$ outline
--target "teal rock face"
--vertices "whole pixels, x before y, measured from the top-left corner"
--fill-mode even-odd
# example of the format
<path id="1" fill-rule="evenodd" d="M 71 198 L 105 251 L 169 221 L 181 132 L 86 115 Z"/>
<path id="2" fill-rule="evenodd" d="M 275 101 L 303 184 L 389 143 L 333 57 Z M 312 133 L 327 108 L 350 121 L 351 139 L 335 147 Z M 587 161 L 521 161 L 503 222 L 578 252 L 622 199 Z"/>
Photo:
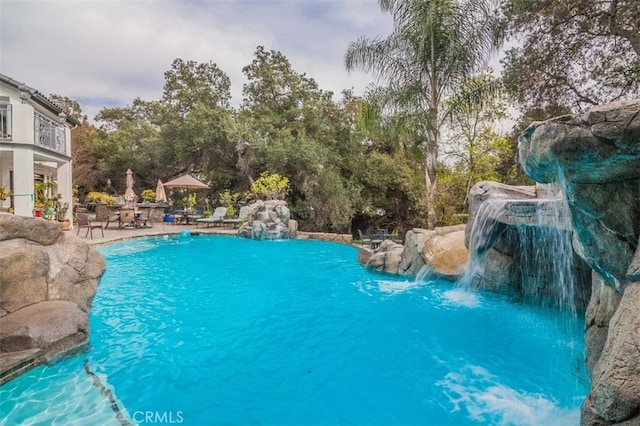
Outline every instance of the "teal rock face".
<path id="1" fill-rule="evenodd" d="M 628 283 L 627 272 L 638 246 L 640 230 L 640 100 L 609 103 L 595 107 L 581 116 L 569 115 L 531 124 L 519 138 L 519 151 L 522 168 L 529 177 L 541 183 L 559 182 L 564 186 L 572 216 L 575 249 L 590 266 L 603 277 L 606 283 L 621 292 Z"/>
<path id="2" fill-rule="evenodd" d="M 593 108 L 581 116 L 568 115 L 555 118 L 542 122 L 534 122 L 524 131 L 519 140 L 519 154 L 522 167 L 526 174 L 537 182 L 546 183 L 558 182 L 562 179 L 578 183 L 600 183 L 617 182 L 637 178 L 640 170 L 640 100 L 616 102 L 602 105 Z"/>

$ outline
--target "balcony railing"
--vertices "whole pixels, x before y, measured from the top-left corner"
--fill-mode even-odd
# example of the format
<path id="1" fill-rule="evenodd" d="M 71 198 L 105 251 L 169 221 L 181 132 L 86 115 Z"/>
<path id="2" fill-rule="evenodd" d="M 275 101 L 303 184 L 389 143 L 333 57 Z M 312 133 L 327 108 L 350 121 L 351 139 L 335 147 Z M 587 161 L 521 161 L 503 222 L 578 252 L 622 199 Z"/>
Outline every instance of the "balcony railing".
<path id="1" fill-rule="evenodd" d="M 63 154 L 66 154 L 66 140 L 64 127 L 57 124 L 52 120 L 37 112 L 34 113 L 35 131 L 35 145 Z"/>

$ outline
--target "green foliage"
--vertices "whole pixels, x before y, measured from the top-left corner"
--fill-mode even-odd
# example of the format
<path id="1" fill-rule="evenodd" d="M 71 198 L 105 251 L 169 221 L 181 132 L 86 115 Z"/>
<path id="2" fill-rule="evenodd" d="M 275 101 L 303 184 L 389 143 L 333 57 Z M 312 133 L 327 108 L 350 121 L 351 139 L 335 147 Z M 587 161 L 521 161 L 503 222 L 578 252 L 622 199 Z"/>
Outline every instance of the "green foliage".
<path id="1" fill-rule="evenodd" d="M 86 200 L 90 201 L 88 202 L 100 203 L 109 204 L 107 205 L 115 204 L 116 200 L 116 199 L 103 192 L 91 191 L 86 196 Z"/>
<path id="2" fill-rule="evenodd" d="M 254 181 L 250 188 L 249 192 L 250 196 L 260 199 L 270 200 L 273 199 L 282 199 L 286 196 L 290 189 L 289 180 L 287 177 L 276 173 L 272 174 L 266 171 L 261 174 L 259 178 Z"/>
<path id="3" fill-rule="evenodd" d="M 6 186 L 0 185 L 0 202 L 3 201 L 9 197 L 10 197 L 11 193 L 11 192 Z"/>
<path id="4" fill-rule="evenodd" d="M 197 205 L 197 198 L 196 193 L 191 193 L 181 199 L 181 203 L 183 207 L 187 212 L 191 213 L 196 205 Z"/>
<path id="5" fill-rule="evenodd" d="M 503 76 L 506 86 L 525 109 L 567 106 L 577 110 L 593 105 L 624 98 L 632 98 L 640 96 L 640 2 L 633 0 L 571 0 L 555 1 L 507 0 L 504 6 L 504 25 L 509 31 L 511 38 L 518 41 L 517 45 L 506 52 Z"/>
<path id="6" fill-rule="evenodd" d="M 150 202 L 155 200 L 156 196 L 156 192 L 152 189 L 146 189 L 141 192 L 141 198 L 145 201 Z"/>
<path id="7" fill-rule="evenodd" d="M 237 213 L 236 205 L 241 195 L 238 193 L 233 193 L 228 189 L 218 194 L 218 200 L 221 206 L 227 207 L 226 217 L 233 217 L 237 216 L 238 212 Z"/>
<path id="8" fill-rule="evenodd" d="M 364 37 L 350 44 L 345 56 L 345 65 L 348 70 L 359 69 L 374 75 L 384 85 L 371 91 L 371 99 L 383 110 L 390 109 L 399 113 L 415 124 L 416 142 L 424 151 L 425 176 L 427 197 L 425 198 L 430 228 L 435 225 L 436 215 L 434 204 L 437 188 L 437 173 L 438 151 L 442 127 L 449 114 L 449 110 L 444 103 L 446 96 L 456 91 L 461 82 L 473 75 L 483 67 L 491 52 L 496 49 L 500 38 L 495 37 L 499 28 L 496 11 L 499 3 L 493 0 L 473 0 L 469 1 L 439 0 L 417 2 L 412 0 L 379 0 L 383 12 L 391 14 L 394 21 L 392 33 L 385 39 L 368 39 Z"/>
<path id="9" fill-rule="evenodd" d="M 399 115 L 385 116 L 378 107 L 345 91 L 341 103 L 334 102 L 332 93 L 321 89 L 314 80 L 294 69 L 282 53 L 257 47 L 253 61 L 243 69 L 248 81 L 243 90 L 244 101 L 237 113 L 228 106 L 228 78 L 212 62 L 201 64 L 176 60 L 165 76 L 165 91 L 161 99 L 154 101 L 135 99 L 127 108 L 106 108 L 98 116 L 100 127 L 92 138 L 87 127 L 87 153 L 94 152 L 93 166 L 86 161 L 86 188 L 98 193 L 105 190 L 107 176 L 112 180 L 110 190 L 122 193 L 125 187 L 125 169 L 130 168 L 135 172 L 135 187 L 154 187 L 158 179 L 190 171 L 206 178 L 211 187 L 209 192 L 201 191 L 208 212 L 213 210 L 205 195 L 219 194 L 220 204 L 227 206 L 229 215 L 234 216 L 240 193 L 262 198 L 286 197 L 293 215 L 299 222 L 301 229 L 350 232 L 354 223 L 392 228 L 421 226 L 425 211 L 420 208 L 425 190 L 423 157 L 415 142 L 420 119 Z M 186 198 L 186 208 L 196 203 Z M 257 177 L 256 170 L 270 172 Z"/>

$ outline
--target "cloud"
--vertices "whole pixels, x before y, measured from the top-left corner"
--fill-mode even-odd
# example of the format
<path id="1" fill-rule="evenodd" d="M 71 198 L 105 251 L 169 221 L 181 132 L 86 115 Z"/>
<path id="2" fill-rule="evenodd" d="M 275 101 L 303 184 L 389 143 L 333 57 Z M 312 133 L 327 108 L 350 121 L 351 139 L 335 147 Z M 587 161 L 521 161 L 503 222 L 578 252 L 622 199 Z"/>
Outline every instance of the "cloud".
<path id="1" fill-rule="evenodd" d="M 92 118 L 101 108 L 128 105 L 137 97 L 147 100 L 156 100 L 161 96 L 165 73 L 175 58 L 203 62 L 214 61 L 231 78 L 233 103 L 236 107 L 241 101 L 242 86 L 246 81 L 241 69 L 251 62 L 256 46 L 263 45 L 268 49 L 279 50 L 288 57 L 296 71 L 314 77 L 322 89 L 339 94 L 341 90 L 353 87 L 361 94 L 372 79 L 361 73 L 347 73 L 343 63 L 344 53 L 349 42 L 364 34 L 371 37 L 388 35 L 391 27 L 391 17 L 381 15 L 376 0 L 307 0 L 199 1 L 45 0 L 0 0 L 0 72 L 29 85 L 45 94 L 56 93 L 79 100 L 87 114 Z"/>

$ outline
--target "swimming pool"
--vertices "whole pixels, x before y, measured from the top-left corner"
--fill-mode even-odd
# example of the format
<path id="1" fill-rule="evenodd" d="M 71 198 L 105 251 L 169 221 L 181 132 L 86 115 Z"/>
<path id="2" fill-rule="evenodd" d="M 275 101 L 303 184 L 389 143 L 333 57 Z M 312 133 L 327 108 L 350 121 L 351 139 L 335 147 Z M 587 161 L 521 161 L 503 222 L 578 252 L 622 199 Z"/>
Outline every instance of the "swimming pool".
<path id="1" fill-rule="evenodd" d="M 448 283 L 435 281 L 422 283 L 367 272 L 356 262 L 357 250 L 347 245 L 307 241 L 255 241 L 237 238 L 200 236 L 191 238 L 155 238 L 118 243 L 100 248 L 108 263 L 91 314 L 91 349 L 49 367 L 39 367 L 0 388 L 0 424 L 120 424 L 125 421 L 142 424 L 290 424 L 423 425 L 458 424 L 578 424 L 580 405 L 589 388 L 583 361 L 582 321 L 562 313 L 524 305 L 503 296 L 467 292 Z M 109 392 L 101 394 L 97 381 Z"/>

